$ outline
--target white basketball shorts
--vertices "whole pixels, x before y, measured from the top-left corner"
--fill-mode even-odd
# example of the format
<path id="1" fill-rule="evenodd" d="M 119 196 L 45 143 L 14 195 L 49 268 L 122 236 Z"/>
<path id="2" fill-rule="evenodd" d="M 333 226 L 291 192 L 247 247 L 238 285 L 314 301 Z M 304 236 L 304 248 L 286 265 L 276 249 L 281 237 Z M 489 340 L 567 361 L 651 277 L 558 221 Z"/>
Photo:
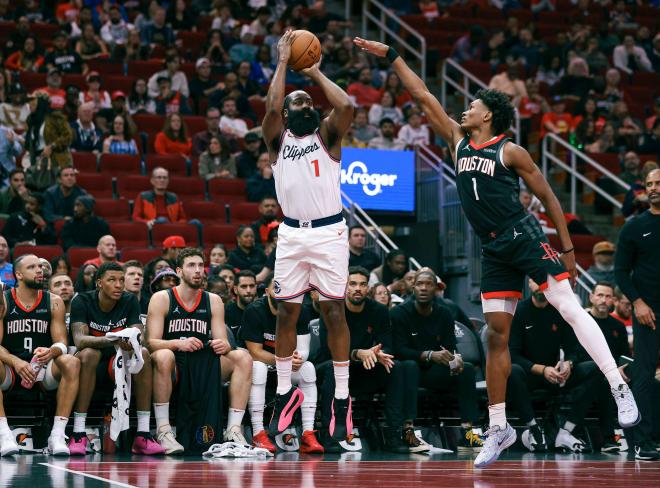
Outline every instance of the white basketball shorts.
<path id="1" fill-rule="evenodd" d="M 294 228 L 283 223 L 279 226 L 274 275 L 274 285 L 275 299 L 301 303 L 305 293 L 313 289 L 319 292 L 321 300 L 344 300 L 348 274 L 349 251 L 347 226 L 345 220 L 337 223 L 315 228 Z"/>

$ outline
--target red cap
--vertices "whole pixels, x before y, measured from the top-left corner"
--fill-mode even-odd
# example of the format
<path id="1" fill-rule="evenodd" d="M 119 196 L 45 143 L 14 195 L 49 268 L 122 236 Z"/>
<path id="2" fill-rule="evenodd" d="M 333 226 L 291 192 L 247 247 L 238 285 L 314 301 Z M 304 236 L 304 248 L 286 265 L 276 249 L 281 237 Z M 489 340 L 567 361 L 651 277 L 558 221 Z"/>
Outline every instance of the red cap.
<path id="1" fill-rule="evenodd" d="M 179 235 L 168 236 L 163 242 L 162 245 L 164 249 L 173 248 L 182 248 L 186 247 L 186 243 L 184 238 Z"/>
<path id="2" fill-rule="evenodd" d="M 120 90 L 117 90 L 112 92 L 111 98 L 113 101 L 117 99 L 118 98 L 126 98 L 126 96 L 124 92 Z"/>

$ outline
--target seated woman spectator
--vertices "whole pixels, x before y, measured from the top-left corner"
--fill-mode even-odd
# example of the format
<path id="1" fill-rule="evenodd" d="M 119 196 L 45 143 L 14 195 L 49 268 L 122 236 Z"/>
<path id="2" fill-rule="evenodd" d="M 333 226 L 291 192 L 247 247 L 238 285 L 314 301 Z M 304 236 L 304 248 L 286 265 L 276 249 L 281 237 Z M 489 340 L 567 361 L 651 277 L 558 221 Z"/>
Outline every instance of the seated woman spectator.
<path id="1" fill-rule="evenodd" d="M 403 113 L 401 109 L 395 105 L 395 96 L 393 92 L 387 90 L 382 93 L 381 99 L 379 104 L 374 104 L 370 107 L 368 115 L 369 123 L 374 126 L 378 126 L 381 119 L 386 117 L 392 119 L 396 125 L 401 125 L 404 120 Z"/>
<path id="2" fill-rule="evenodd" d="M 162 92 L 159 88 L 159 80 L 164 77 L 169 78 L 170 82 L 170 91 L 178 92 L 187 99 L 190 95 L 188 82 L 186 74 L 180 69 L 181 65 L 180 57 L 175 51 L 168 54 L 165 60 L 164 69 L 153 74 L 147 82 L 148 92 L 150 96 L 155 97 L 159 96 Z"/>
<path id="3" fill-rule="evenodd" d="M 230 252 L 228 259 L 228 263 L 237 269 L 242 270 L 246 269 L 258 274 L 262 269 L 266 261 L 266 256 L 263 250 L 255 246 L 255 238 L 253 229 L 248 225 L 241 225 L 236 233 L 237 241 L 237 246 L 234 250 Z"/>
<path id="4" fill-rule="evenodd" d="M 27 129 L 27 119 L 30 113 L 29 105 L 26 103 L 25 90 L 21 83 L 16 82 L 11 84 L 8 88 L 9 101 L 0 104 L 0 125 L 14 130 L 23 131 Z"/>
<path id="5" fill-rule="evenodd" d="M 617 153 L 618 149 L 615 138 L 616 135 L 614 127 L 610 122 L 605 124 L 599 137 L 593 143 L 585 145 L 585 151 L 589 153 Z"/>
<path id="6" fill-rule="evenodd" d="M 561 78 L 555 90 L 555 94 L 562 95 L 566 99 L 578 101 L 587 96 L 594 88 L 594 80 L 589 72 L 589 68 L 585 60 L 580 57 L 574 57 L 570 62 L 567 70 L 567 74 Z"/>
<path id="7" fill-rule="evenodd" d="M 619 71 L 613 67 L 607 70 L 605 77 L 605 85 L 599 97 L 598 105 L 601 110 L 607 112 L 611 112 L 613 108 L 614 104 L 624 99 L 624 93 L 621 87 L 621 75 Z"/>
<path id="8" fill-rule="evenodd" d="M 89 263 L 84 265 L 79 268 L 74 285 L 74 289 L 76 293 L 82 293 L 96 289 L 95 277 L 98 267 L 94 264 Z"/>
<path id="9" fill-rule="evenodd" d="M 228 52 L 223 48 L 222 33 L 219 29 L 213 29 L 209 32 L 206 45 L 203 47 L 202 52 L 211 64 L 213 74 L 214 73 L 224 73 L 232 68 Z"/>
<path id="10" fill-rule="evenodd" d="M 249 79 L 261 85 L 269 83 L 274 73 L 274 66 L 271 57 L 271 51 L 269 46 L 264 44 L 259 47 L 256 59 L 251 64 Z"/>
<path id="11" fill-rule="evenodd" d="M 393 94 L 395 102 L 395 106 L 402 107 L 407 103 L 409 103 L 413 101 L 411 94 L 406 90 L 397 74 L 392 71 L 387 74 L 383 88 L 381 88 L 381 92 L 389 91 Z"/>
<path id="12" fill-rule="evenodd" d="M 371 287 L 378 282 L 385 284 L 389 291 L 404 296 L 405 288 L 404 276 L 408 270 L 408 259 L 406 253 L 400 249 L 393 249 L 386 256 L 383 264 L 372 271 L 370 275 L 369 282 Z"/>
<path id="13" fill-rule="evenodd" d="M 38 72 L 41 68 L 45 59 L 38 51 L 36 37 L 32 35 L 28 35 L 25 39 L 23 43 L 22 49 L 15 52 L 8 56 L 7 60 L 5 62 L 5 67 L 11 71 Z"/>
<path id="14" fill-rule="evenodd" d="M 584 102 L 579 110 L 577 115 L 573 118 L 573 127 L 575 131 L 581 122 L 585 120 L 591 120 L 594 124 L 594 131 L 596 135 L 599 135 L 602 131 L 607 121 L 604 117 L 600 115 L 595 98 L 589 96 Z"/>
<path id="15" fill-rule="evenodd" d="M 118 114 L 113 120 L 110 136 L 105 139 L 103 145 L 103 153 L 116 154 L 123 154 L 138 155 L 138 149 L 136 144 L 132 137 L 130 128 L 124 116 Z"/>
<path id="16" fill-rule="evenodd" d="M 191 31 L 197 31 L 197 28 L 195 24 L 196 19 L 193 18 L 192 9 L 188 9 L 185 0 L 175 0 L 170 2 L 166 19 L 172 29 L 176 32 L 180 30 Z"/>
<path id="17" fill-rule="evenodd" d="M 58 274 L 62 273 L 70 275 L 71 271 L 71 266 L 66 255 L 61 255 L 54 258 L 50 261 L 51 267 L 53 271 L 53 274 Z"/>
<path id="18" fill-rule="evenodd" d="M 595 122 L 591 119 L 583 119 L 577 126 L 574 131 L 574 135 L 573 144 L 577 149 L 583 150 L 587 146 L 592 144 L 596 141 L 597 137 L 595 130 Z"/>
<path id="19" fill-rule="evenodd" d="M 155 114 L 156 110 L 155 100 L 148 94 L 146 79 L 139 78 L 134 81 L 132 89 L 128 99 L 128 106 L 130 114 L 133 115 L 137 113 L 144 114 L 142 113 Z"/>
<path id="20" fill-rule="evenodd" d="M 192 150 L 192 142 L 190 137 L 188 137 L 186 125 L 179 113 L 172 113 L 166 117 L 163 130 L 156 135 L 154 146 L 156 153 L 160 155 L 174 155 L 178 154 L 186 158 L 190 158 Z"/>
<path id="21" fill-rule="evenodd" d="M 377 282 L 371 286 L 368 292 L 368 297 L 384 305 L 388 308 L 392 308 L 392 297 L 390 292 L 386 285 L 381 282 Z"/>
<path id="22" fill-rule="evenodd" d="M 88 61 L 92 59 L 101 58 L 107 58 L 109 54 L 106 43 L 96 34 L 93 23 L 86 23 L 82 29 L 82 35 L 76 44 L 75 49 L 84 61 Z"/>
<path id="23" fill-rule="evenodd" d="M 235 178 L 237 174 L 236 159 L 231 155 L 229 146 L 225 139 L 217 136 L 211 136 L 208 149 L 201 154 L 199 160 L 199 177 L 208 180 L 216 178 Z"/>
<path id="24" fill-rule="evenodd" d="M 564 70 L 562 66 L 562 62 L 560 56 L 553 56 L 542 65 L 537 72 L 536 79 L 537 81 L 545 83 L 552 88 L 564 75 Z"/>
<path id="25" fill-rule="evenodd" d="M 419 112 L 416 108 L 411 108 L 408 113 L 407 123 L 401 127 L 398 134 L 398 138 L 408 146 L 423 145 L 428 145 L 430 141 L 429 131 L 427 125 L 422 123 L 422 118 Z"/>
<path id="26" fill-rule="evenodd" d="M 102 109 L 107 109 L 111 108 L 111 101 L 110 94 L 105 90 L 101 90 L 101 78 L 99 73 L 95 71 L 91 71 L 86 77 L 86 81 L 88 89 L 85 91 L 80 91 L 79 98 L 81 104 L 88 102 L 94 103 L 94 112 L 95 113 Z"/>
<path id="27" fill-rule="evenodd" d="M 228 252 L 224 244 L 215 244 L 211 250 L 209 254 L 209 274 L 213 273 L 214 269 L 227 263 L 228 257 Z"/>

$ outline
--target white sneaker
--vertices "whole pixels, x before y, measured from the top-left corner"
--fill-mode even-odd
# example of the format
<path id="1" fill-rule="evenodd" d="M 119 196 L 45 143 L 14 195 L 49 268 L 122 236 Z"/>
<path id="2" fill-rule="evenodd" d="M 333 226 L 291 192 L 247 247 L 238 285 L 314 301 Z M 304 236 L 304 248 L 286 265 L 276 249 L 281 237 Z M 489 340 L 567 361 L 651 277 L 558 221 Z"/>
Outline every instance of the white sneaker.
<path id="1" fill-rule="evenodd" d="M 224 441 L 229 442 L 234 442 L 243 445 L 248 446 L 250 445 L 246 440 L 243 434 L 242 427 L 239 425 L 235 425 L 226 429 L 224 436 Z"/>
<path id="2" fill-rule="evenodd" d="M 576 437 L 570 432 L 563 428 L 559 428 L 555 441 L 555 448 L 565 449 L 575 453 L 581 453 L 586 451 L 587 447 L 584 441 Z"/>
<path id="3" fill-rule="evenodd" d="M 65 434 L 57 435 L 53 435 L 52 432 L 48 440 L 48 454 L 55 456 L 70 456 L 70 451 L 67 442 Z"/>
<path id="4" fill-rule="evenodd" d="M 9 434 L 0 434 L 0 457 L 11 456 L 17 454 L 19 451 L 19 447 L 11 431 Z"/>
<path id="5" fill-rule="evenodd" d="M 521 438 L 523 445 L 531 452 L 545 452 L 547 444 L 544 433 L 538 424 L 527 429 L 522 433 Z"/>
<path id="6" fill-rule="evenodd" d="M 498 426 L 493 426 L 488 429 L 485 434 L 486 438 L 483 444 L 481 451 L 475 460 L 474 466 L 477 468 L 485 467 L 495 461 L 503 451 L 515 443 L 517 436 L 516 431 L 507 423 L 505 429 L 502 429 Z"/>
<path id="7" fill-rule="evenodd" d="M 624 384 L 620 384 L 617 388 L 611 388 L 611 392 L 617 405 L 618 411 L 618 421 L 621 427 L 628 428 L 635 426 L 641 421 L 641 416 L 639 412 L 633 395 L 628 385 Z"/>
<path id="8" fill-rule="evenodd" d="M 171 455 L 181 454 L 184 452 L 184 448 L 181 444 L 177 442 L 173 431 L 171 429 L 167 430 L 158 432 L 157 437 L 157 441 L 164 450 L 165 448 L 165 455 Z"/>

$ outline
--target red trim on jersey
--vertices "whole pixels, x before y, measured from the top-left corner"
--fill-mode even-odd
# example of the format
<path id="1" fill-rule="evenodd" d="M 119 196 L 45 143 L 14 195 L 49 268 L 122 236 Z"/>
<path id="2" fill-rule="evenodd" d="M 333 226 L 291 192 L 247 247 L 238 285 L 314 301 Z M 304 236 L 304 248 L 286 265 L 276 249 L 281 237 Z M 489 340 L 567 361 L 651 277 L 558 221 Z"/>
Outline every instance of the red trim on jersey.
<path id="1" fill-rule="evenodd" d="M 469 142 L 470 145 L 473 149 L 478 150 L 487 147 L 498 142 L 503 138 L 505 137 L 505 134 L 501 134 L 494 139 L 486 142 L 478 146 L 473 143 L 471 139 Z"/>
<path id="2" fill-rule="evenodd" d="M 561 281 L 565 279 L 569 279 L 570 277 L 570 273 L 568 272 L 564 272 L 557 275 L 554 275 L 553 278 L 557 281 Z M 548 284 L 547 281 L 540 285 L 540 290 L 543 291 L 548 288 Z"/>
<path id="3" fill-rule="evenodd" d="M 341 296 L 335 296 L 328 294 L 324 292 L 318 287 L 316 285 L 310 284 L 310 287 L 317 291 L 318 292 L 325 297 L 330 299 L 334 299 L 341 300 L 345 299 L 345 295 Z"/>
<path id="4" fill-rule="evenodd" d="M 176 286 L 171 289 L 173 290 L 173 294 L 178 304 L 182 306 L 186 312 L 191 313 L 195 311 L 201 302 L 202 294 L 203 293 L 201 289 L 198 292 L 194 306 L 190 309 L 187 308 L 183 302 L 179 295 Z"/>
<path id="5" fill-rule="evenodd" d="M 273 297 L 274 299 L 279 301 L 284 300 L 292 299 L 297 297 L 309 291 L 313 288 L 308 288 L 303 290 L 292 295 L 287 296 L 283 296 Z"/>
<path id="6" fill-rule="evenodd" d="M 12 297 L 17 305 L 20 309 L 27 313 L 34 311 L 41 301 L 43 296 L 42 290 L 39 290 L 37 294 L 37 299 L 31 308 L 27 309 L 19 300 L 16 292 L 16 288 L 12 288 L 11 291 Z"/>
<path id="7" fill-rule="evenodd" d="M 321 143 L 321 146 L 332 160 L 337 163 L 341 163 L 341 160 L 337 159 L 333 156 L 331 154 L 322 138 L 320 134 L 320 131 L 317 131 L 318 135 L 318 138 Z"/>
<path id="8" fill-rule="evenodd" d="M 522 293 L 518 291 L 496 291 L 494 292 L 487 292 L 481 294 L 482 299 L 488 299 L 509 298 L 515 298 L 522 299 Z"/>

